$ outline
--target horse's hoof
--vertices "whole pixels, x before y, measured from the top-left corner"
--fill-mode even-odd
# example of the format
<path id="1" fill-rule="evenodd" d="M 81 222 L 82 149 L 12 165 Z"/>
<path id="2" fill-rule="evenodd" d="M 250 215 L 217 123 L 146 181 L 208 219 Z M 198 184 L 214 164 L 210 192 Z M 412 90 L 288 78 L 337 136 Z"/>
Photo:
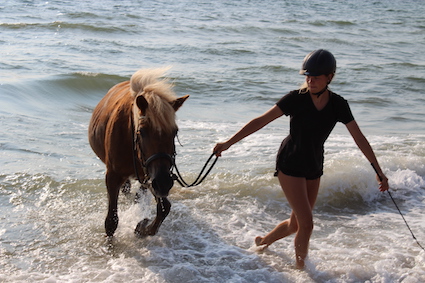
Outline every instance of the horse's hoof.
<path id="1" fill-rule="evenodd" d="M 108 237 L 112 237 L 117 228 L 119 220 L 118 216 L 115 211 L 111 217 L 108 216 L 105 220 L 105 228 L 106 234 Z"/>
<path id="2" fill-rule="evenodd" d="M 115 240 L 113 236 L 106 236 L 107 240 L 106 241 L 106 246 L 108 251 L 113 251 L 114 249 L 114 244 Z"/>
<path id="3" fill-rule="evenodd" d="M 139 222 L 136 227 L 135 232 L 136 236 L 140 237 L 141 238 L 148 236 L 148 229 L 146 228 L 148 224 L 149 220 L 150 219 L 145 218 L 145 219 Z"/>

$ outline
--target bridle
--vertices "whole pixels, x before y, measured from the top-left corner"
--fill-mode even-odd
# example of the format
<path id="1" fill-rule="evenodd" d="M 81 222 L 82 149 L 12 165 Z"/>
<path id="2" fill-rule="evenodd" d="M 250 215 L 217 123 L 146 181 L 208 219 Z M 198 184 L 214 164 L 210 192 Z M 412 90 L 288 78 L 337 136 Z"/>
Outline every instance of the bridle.
<path id="1" fill-rule="evenodd" d="M 165 159 L 170 162 L 170 168 L 169 172 L 171 177 L 175 180 L 175 176 L 172 172 L 175 165 L 175 156 L 176 154 L 174 149 L 173 154 L 170 154 L 162 152 L 155 153 L 149 157 L 145 159 L 142 152 L 140 143 L 142 139 L 140 129 L 135 132 L 134 122 L 132 117 L 131 122 L 133 140 L 132 138 L 133 144 L 133 159 L 135 174 L 138 181 L 142 184 L 146 184 L 150 178 L 148 169 L 152 162 L 159 159 Z M 137 169 L 137 162 L 141 166 L 145 174 L 143 180 L 140 178 L 139 173 Z M 141 116 L 139 120 L 147 118 L 145 116 Z M 138 154 L 140 151 L 140 159 Z"/>
<path id="2" fill-rule="evenodd" d="M 151 156 L 143 162 L 143 160 L 142 159 L 142 164 L 144 164 L 144 168 L 147 169 L 148 169 L 149 165 L 155 160 L 160 159 L 166 159 L 170 162 L 171 166 L 171 170 L 175 163 L 175 153 L 172 155 L 166 153 L 160 152 L 158 153 L 156 153 Z"/>
<path id="3" fill-rule="evenodd" d="M 135 174 L 137 179 L 143 187 L 147 188 L 151 188 L 151 184 L 149 182 L 150 178 L 148 169 L 152 162 L 158 159 L 165 159 L 169 161 L 171 165 L 169 170 L 169 174 L 171 178 L 179 183 L 183 187 L 191 187 L 199 185 L 207 176 L 213 168 L 218 159 L 218 155 L 214 160 L 203 176 L 202 175 L 215 154 L 215 152 L 211 154 L 202 169 L 195 181 L 189 184 L 182 177 L 177 167 L 175 160 L 176 153 L 175 148 L 172 154 L 161 152 L 156 153 L 145 159 L 140 148 L 139 138 L 141 140 L 141 134 L 139 129 L 136 133 L 134 125 L 133 118 L 131 118 L 131 123 L 133 138 L 133 159 Z M 137 162 L 143 169 L 145 173 L 144 179 L 142 181 L 139 175 L 137 168 Z M 147 118 L 143 116 L 139 118 L 139 120 Z M 177 175 L 173 173 L 173 169 L 177 170 L 176 171 Z M 138 157 L 138 152 L 140 152 L 141 158 Z"/>

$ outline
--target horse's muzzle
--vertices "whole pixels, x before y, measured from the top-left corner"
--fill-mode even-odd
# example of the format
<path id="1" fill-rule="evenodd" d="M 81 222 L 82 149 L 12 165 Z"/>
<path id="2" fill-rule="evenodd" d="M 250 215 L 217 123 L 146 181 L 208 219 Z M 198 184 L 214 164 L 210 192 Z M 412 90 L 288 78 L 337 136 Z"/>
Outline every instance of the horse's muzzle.
<path id="1" fill-rule="evenodd" d="M 172 176 L 168 170 L 160 170 L 152 179 L 152 188 L 153 194 L 157 197 L 167 197 L 170 191 L 174 184 L 174 180 Z"/>
<path id="2" fill-rule="evenodd" d="M 171 188 L 173 187 L 174 183 L 174 179 L 171 170 L 174 164 L 174 156 L 166 153 L 161 152 L 153 155 L 147 159 L 144 166 L 147 171 L 151 181 L 151 190 L 155 197 L 161 197 L 159 198 L 167 197 Z"/>

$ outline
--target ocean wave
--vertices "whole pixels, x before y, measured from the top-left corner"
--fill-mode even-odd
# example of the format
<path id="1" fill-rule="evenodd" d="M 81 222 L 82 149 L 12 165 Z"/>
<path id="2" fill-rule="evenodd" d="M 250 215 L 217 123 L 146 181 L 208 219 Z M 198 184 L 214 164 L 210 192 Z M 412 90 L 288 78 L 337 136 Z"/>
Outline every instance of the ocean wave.
<path id="1" fill-rule="evenodd" d="M 26 98 L 32 100 L 36 97 L 42 100 L 54 99 L 55 100 L 64 100 L 65 97 L 73 97 L 90 96 L 94 94 L 101 93 L 106 94 L 107 90 L 118 82 L 129 80 L 130 76 L 128 77 L 98 73 L 84 72 L 76 72 L 78 73 L 65 74 L 39 78 L 18 82 L 20 83 L 5 83 L 1 85 L 4 94 L 8 94 L 14 98 L 18 92 L 20 99 L 24 99 Z"/>
<path id="2" fill-rule="evenodd" d="M 27 23 L 23 22 L 11 23 L 0 23 L 0 29 L 9 30 L 22 30 L 35 29 L 39 30 L 42 29 L 53 30 L 57 32 L 68 29 L 75 30 L 79 30 L 91 32 L 112 33 L 119 32 L 123 32 L 127 30 L 116 26 L 109 26 L 107 22 L 103 23 L 92 24 L 84 23 L 75 23 L 60 21 L 53 21 L 55 22 L 41 23 L 43 22 L 35 23 Z"/>
<path id="3" fill-rule="evenodd" d="M 389 203 L 388 196 L 379 191 L 375 174 L 370 165 L 360 160 L 356 157 L 350 158 L 345 155 L 337 160 L 331 160 L 325 163 L 325 171 L 321 181 L 321 185 L 318 198 L 317 209 L 324 211 L 328 208 L 348 210 L 352 212 L 361 213 L 376 209 L 377 204 L 385 206 Z M 286 201 L 277 179 L 273 177 L 274 169 L 272 160 L 268 165 L 258 161 L 247 160 L 243 161 L 231 160 L 223 161 L 219 160 L 216 166 L 202 185 L 192 191 L 194 198 L 196 194 L 213 194 L 217 193 L 250 197 L 266 202 L 273 201 Z M 404 209 L 408 210 L 412 207 L 423 205 L 425 185 L 425 172 L 421 160 L 424 161 L 425 157 L 409 161 L 403 161 L 404 157 L 395 160 L 394 164 L 388 168 L 388 161 L 384 159 L 381 164 L 390 181 L 390 189 L 401 204 Z M 191 180 L 197 177 L 195 173 L 186 172 L 183 168 L 182 173 L 185 179 Z M 182 190 L 187 193 L 191 191 L 176 185 L 173 190 L 178 196 Z M 242 172 L 236 169 L 241 167 L 240 163 L 246 164 Z M 221 162 L 229 163 L 223 165 Z"/>
<path id="4" fill-rule="evenodd" d="M 406 79 L 413 82 L 423 84 L 425 84 L 425 77 L 411 76 L 407 76 Z"/>
<path id="5" fill-rule="evenodd" d="M 383 107 L 385 108 L 389 106 L 393 106 L 394 105 L 394 101 L 390 98 L 374 97 L 367 97 L 369 98 L 359 99 L 352 99 L 350 100 L 350 104 L 357 104 L 366 105 L 364 106 L 370 105 L 376 107 Z"/>
<path id="6" fill-rule="evenodd" d="M 75 19 L 89 19 L 104 18 L 104 16 L 102 16 L 96 13 L 90 12 L 86 12 L 81 11 L 77 12 L 67 12 L 66 15 L 67 17 Z"/>
<path id="7" fill-rule="evenodd" d="M 313 21 L 309 22 L 309 24 L 317 27 L 321 27 L 329 25 L 329 24 L 332 25 L 344 27 L 355 25 L 357 24 L 353 22 L 346 20 L 322 20 L 318 21 Z"/>
<path id="8" fill-rule="evenodd" d="M 48 83 L 52 83 L 57 86 L 70 89 L 78 89 L 80 93 L 85 93 L 81 90 L 91 91 L 102 90 L 108 89 L 114 85 L 120 82 L 129 80 L 131 75 L 127 77 L 123 76 L 106 74 L 101 73 L 83 72 L 76 72 L 78 73 L 67 74 L 56 76 L 51 78 L 47 80 Z"/>

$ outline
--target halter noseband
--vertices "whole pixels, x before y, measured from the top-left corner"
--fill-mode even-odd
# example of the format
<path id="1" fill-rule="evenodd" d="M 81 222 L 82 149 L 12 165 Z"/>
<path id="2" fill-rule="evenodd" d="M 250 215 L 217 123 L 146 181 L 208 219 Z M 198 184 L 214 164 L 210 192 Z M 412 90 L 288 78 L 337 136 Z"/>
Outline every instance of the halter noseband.
<path id="1" fill-rule="evenodd" d="M 165 153 L 162 152 L 154 154 L 148 158 L 149 159 L 145 160 L 146 161 L 141 163 L 145 165 L 143 167 L 147 169 L 149 167 L 150 163 L 157 159 L 166 159 L 170 162 L 171 166 L 172 169 L 173 165 L 174 167 L 175 161 L 174 155 L 172 155 Z"/>

